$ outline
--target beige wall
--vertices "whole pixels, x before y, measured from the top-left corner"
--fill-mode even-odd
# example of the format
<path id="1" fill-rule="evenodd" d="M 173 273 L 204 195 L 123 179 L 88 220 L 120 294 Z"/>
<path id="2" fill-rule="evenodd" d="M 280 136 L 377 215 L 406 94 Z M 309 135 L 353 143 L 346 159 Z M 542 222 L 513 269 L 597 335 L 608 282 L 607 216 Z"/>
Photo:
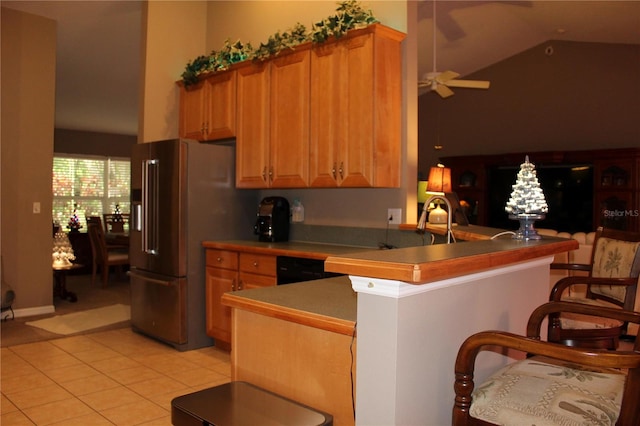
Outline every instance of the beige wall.
<path id="1" fill-rule="evenodd" d="M 327 189 L 271 190 L 261 191 L 261 196 L 282 195 L 291 200 L 299 198 L 305 207 L 305 223 L 314 224 L 371 227 L 386 227 L 387 208 L 403 208 L 404 221 L 417 222 L 417 209 L 405 206 L 416 206 L 415 191 L 417 177 L 415 155 L 406 154 L 417 151 L 417 131 L 413 117 L 417 116 L 416 101 L 407 102 L 407 99 L 417 100 L 416 84 L 406 85 L 412 74 L 417 74 L 417 49 L 413 35 L 409 34 L 403 43 L 404 86 L 403 129 L 402 143 L 403 147 L 402 179 L 401 188 L 395 189 Z M 256 47 L 277 31 L 286 31 L 298 22 L 310 28 L 313 23 L 335 13 L 336 1 L 314 1 L 302 2 L 280 1 L 216 1 L 209 4 L 208 15 L 207 51 L 222 48 L 224 40 L 250 42 Z M 384 24 L 406 33 L 410 23 L 409 8 L 413 6 L 399 1 L 361 2 L 366 7 L 370 7 L 376 17 Z M 406 65 L 413 62 L 413 66 Z"/>
<path id="2" fill-rule="evenodd" d="M 2 59 L 1 82 L 2 101 L 1 160 L 1 225 L 0 242 L 4 268 L 2 272 L 7 283 L 12 286 L 16 294 L 14 308 L 32 308 L 31 314 L 53 312 L 51 259 L 52 247 L 52 165 L 55 103 L 56 23 L 48 19 L 8 9 L 2 8 Z M 33 202 L 40 202 L 40 214 L 33 214 Z"/>
<path id="3" fill-rule="evenodd" d="M 175 82 L 179 80 L 186 64 L 198 56 L 207 53 L 205 46 L 207 1 L 165 1 L 151 0 L 143 6 L 142 40 L 143 44 L 141 51 L 142 66 L 139 127 L 138 142 L 147 142 L 178 137 L 179 90 Z"/>
<path id="4" fill-rule="evenodd" d="M 217 1 L 207 2 L 206 14 L 203 14 L 202 3 L 182 2 L 148 2 L 147 9 L 145 75 L 140 141 L 149 141 L 169 138 L 177 136 L 178 108 L 178 90 L 171 83 L 178 79 L 187 63 L 196 57 L 221 48 L 226 40 L 249 42 L 256 46 L 277 31 L 285 31 L 299 22 L 307 26 L 334 13 L 337 2 L 324 0 L 307 2 Z M 305 222 L 311 224 L 332 224 L 350 226 L 364 226 L 385 227 L 387 208 L 403 208 L 405 220 L 416 222 L 416 214 L 412 206 L 408 217 L 406 205 L 415 206 L 417 132 L 416 125 L 417 105 L 413 100 L 403 107 L 403 142 L 402 187 L 398 189 L 374 189 L 263 191 L 264 196 L 275 194 L 301 199 L 306 209 Z M 407 33 L 408 21 L 418 18 L 408 12 L 413 6 L 401 1 L 377 1 L 368 3 L 377 18 L 384 24 Z M 416 57 L 417 50 L 414 36 L 410 34 L 404 44 L 404 99 L 417 99 L 416 83 L 417 66 L 405 66 Z M 412 77 L 414 84 L 406 84 Z M 407 162 L 409 152 L 411 161 Z"/>

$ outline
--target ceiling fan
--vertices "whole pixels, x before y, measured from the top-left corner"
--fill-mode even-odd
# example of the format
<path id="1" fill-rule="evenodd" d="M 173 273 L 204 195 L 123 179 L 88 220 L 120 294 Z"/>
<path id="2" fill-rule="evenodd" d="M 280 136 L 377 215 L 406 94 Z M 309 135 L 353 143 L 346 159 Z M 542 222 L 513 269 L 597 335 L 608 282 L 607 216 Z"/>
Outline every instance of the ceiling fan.
<path id="1" fill-rule="evenodd" d="M 443 98 L 447 98 L 455 94 L 449 87 L 481 89 L 489 89 L 490 81 L 474 80 L 457 80 L 460 74 L 453 71 L 438 72 L 436 66 L 436 0 L 433 0 L 433 61 L 434 71 L 426 74 L 423 79 L 418 82 L 418 88 L 427 88 L 436 92 Z"/>

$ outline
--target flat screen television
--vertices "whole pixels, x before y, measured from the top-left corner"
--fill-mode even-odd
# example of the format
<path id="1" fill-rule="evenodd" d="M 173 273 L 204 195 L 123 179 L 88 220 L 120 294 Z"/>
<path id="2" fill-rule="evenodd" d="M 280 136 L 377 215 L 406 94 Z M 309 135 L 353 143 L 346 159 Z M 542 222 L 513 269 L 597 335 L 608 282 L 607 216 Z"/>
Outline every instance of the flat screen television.
<path id="1" fill-rule="evenodd" d="M 546 199 L 549 210 L 544 220 L 536 221 L 535 228 L 546 228 L 569 233 L 593 231 L 593 166 L 589 164 L 536 165 L 537 177 Z M 489 202 L 488 207 L 488 226 L 502 229 L 515 230 L 519 226 L 518 221 L 509 219 L 505 206 L 512 192 L 512 186 L 515 182 L 519 166 L 492 167 L 488 171 Z"/>

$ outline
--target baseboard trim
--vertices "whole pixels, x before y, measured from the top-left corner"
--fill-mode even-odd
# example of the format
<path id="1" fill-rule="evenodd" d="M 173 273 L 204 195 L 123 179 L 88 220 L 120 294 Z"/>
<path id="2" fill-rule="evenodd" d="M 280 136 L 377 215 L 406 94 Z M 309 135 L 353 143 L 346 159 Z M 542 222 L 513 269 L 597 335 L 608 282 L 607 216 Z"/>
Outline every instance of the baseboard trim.
<path id="1" fill-rule="evenodd" d="M 33 308 L 14 309 L 14 313 L 16 318 L 20 317 L 24 317 L 40 315 L 55 313 L 55 305 L 46 305 L 48 306 L 32 307 Z"/>

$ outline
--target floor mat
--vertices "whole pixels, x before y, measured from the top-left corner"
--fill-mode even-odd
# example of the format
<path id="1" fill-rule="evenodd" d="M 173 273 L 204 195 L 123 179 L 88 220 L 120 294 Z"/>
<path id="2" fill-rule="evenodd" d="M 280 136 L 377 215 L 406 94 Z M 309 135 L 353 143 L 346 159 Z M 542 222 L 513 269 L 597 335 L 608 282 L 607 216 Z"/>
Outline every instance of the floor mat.
<path id="1" fill-rule="evenodd" d="M 27 322 L 25 324 L 31 326 L 40 328 L 53 333 L 64 335 L 68 335 L 85 331 L 121 322 L 130 320 L 130 305 L 116 304 L 110 306 L 57 316 L 40 320 Z"/>

